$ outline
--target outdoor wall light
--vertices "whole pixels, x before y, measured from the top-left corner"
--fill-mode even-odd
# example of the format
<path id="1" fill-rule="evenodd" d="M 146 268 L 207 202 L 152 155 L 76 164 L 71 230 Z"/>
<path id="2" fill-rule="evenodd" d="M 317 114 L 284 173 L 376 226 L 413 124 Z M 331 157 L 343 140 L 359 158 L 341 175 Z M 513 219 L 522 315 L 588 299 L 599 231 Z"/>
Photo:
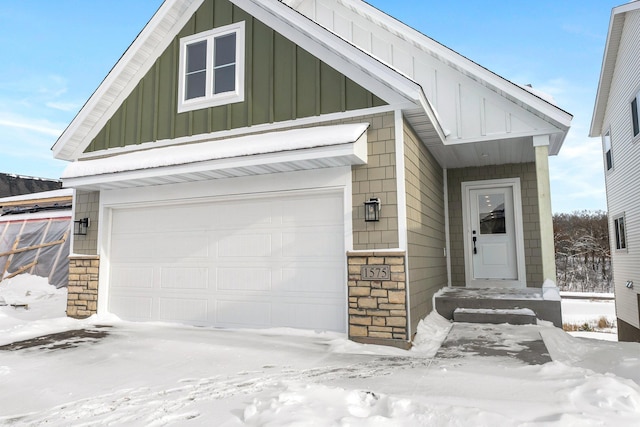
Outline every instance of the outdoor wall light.
<path id="1" fill-rule="evenodd" d="M 633 289 L 634 286 L 633 281 L 627 281 L 625 285 L 627 288 L 632 289 Z"/>
<path id="2" fill-rule="evenodd" d="M 74 235 L 86 235 L 90 222 L 89 218 L 82 218 L 84 219 L 74 220 Z"/>
<path id="3" fill-rule="evenodd" d="M 379 198 L 371 198 L 364 203 L 365 207 L 365 221 L 368 222 L 375 221 L 379 221 L 380 217 L 380 213 L 381 205 Z"/>

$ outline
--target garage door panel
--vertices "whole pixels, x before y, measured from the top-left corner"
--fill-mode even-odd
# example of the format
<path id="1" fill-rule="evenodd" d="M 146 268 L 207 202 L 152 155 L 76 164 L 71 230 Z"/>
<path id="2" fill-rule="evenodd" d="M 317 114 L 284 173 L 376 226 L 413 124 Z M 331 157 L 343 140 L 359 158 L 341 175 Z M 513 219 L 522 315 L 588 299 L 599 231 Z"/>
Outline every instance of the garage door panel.
<path id="1" fill-rule="evenodd" d="M 228 326 L 261 327 L 271 326 L 271 305 L 269 302 L 255 301 L 246 301 L 218 299 L 216 305 L 216 323 Z"/>
<path id="2" fill-rule="evenodd" d="M 162 267 L 160 277 L 160 288 L 167 289 L 208 289 L 208 284 L 209 268 L 205 267 Z"/>
<path id="3" fill-rule="evenodd" d="M 238 233 L 234 234 L 219 235 L 218 248 L 218 257 L 267 257 L 271 256 L 273 249 L 272 235 L 264 233 L 260 234 L 253 234 Z"/>
<path id="4" fill-rule="evenodd" d="M 335 247 L 339 247 L 342 239 L 342 235 L 336 235 L 335 228 L 322 228 L 315 230 L 296 230 L 282 234 L 282 253 L 284 257 L 336 257 Z"/>
<path id="5" fill-rule="evenodd" d="M 285 327 L 294 324 L 306 329 L 322 329 L 341 330 L 344 316 L 344 311 L 334 304 L 323 304 L 316 301 L 310 301 L 306 303 L 300 302 L 295 302 L 287 303 L 285 302 L 273 304 L 272 310 L 273 316 L 272 321 L 275 326 L 280 326 Z"/>
<path id="6" fill-rule="evenodd" d="M 209 255 L 209 243 L 208 236 L 201 233 L 196 234 L 180 233 L 168 233 L 157 236 L 153 243 L 153 247 L 147 248 L 147 252 L 151 252 L 153 258 L 179 259 L 202 258 L 207 258 Z"/>
<path id="7" fill-rule="evenodd" d="M 137 208 L 138 209 L 131 209 L 114 211 L 112 218 L 112 229 L 114 234 L 122 234 L 127 235 L 148 232 L 153 232 L 157 227 L 153 214 L 141 221 L 141 217 L 148 211 Z"/>
<path id="8" fill-rule="evenodd" d="M 320 194 L 304 200 L 296 199 L 282 200 L 282 225 L 310 225 L 341 224 L 342 216 L 343 202 L 341 194 Z"/>
<path id="9" fill-rule="evenodd" d="M 154 210 L 153 219 L 155 223 L 155 227 L 169 231 L 195 231 L 209 228 L 211 223 L 215 217 L 215 211 L 212 206 L 204 204 L 196 205 L 189 206 L 188 211 L 188 215 L 185 215 L 185 209 L 184 205 L 180 205 L 165 207 L 159 207 Z"/>
<path id="10" fill-rule="evenodd" d="M 332 293 L 336 296 L 342 295 L 343 291 L 342 275 L 340 270 L 337 270 L 330 265 L 319 266 L 306 266 L 302 268 L 282 268 L 282 280 L 278 289 L 287 292 L 316 292 L 324 295 Z"/>
<path id="11" fill-rule="evenodd" d="M 153 320 L 152 314 L 153 298 L 149 296 L 135 296 L 129 295 L 123 296 L 114 294 L 110 297 L 109 302 L 110 306 L 119 308 L 115 314 L 126 320 L 141 321 L 148 321 Z"/>
<path id="12" fill-rule="evenodd" d="M 129 288 L 153 288 L 153 266 L 144 266 L 140 265 L 135 267 L 120 266 L 116 266 L 111 269 L 111 287 L 116 288 L 122 287 Z"/>
<path id="13" fill-rule="evenodd" d="M 118 236 L 111 241 L 111 258 L 113 262 L 130 262 L 134 261 L 141 262 L 151 257 L 151 250 L 154 246 L 156 240 L 154 236 L 150 234 L 135 234 L 137 235 Z"/>
<path id="14" fill-rule="evenodd" d="M 268 225 L 273 223 L 273 202 L 269 201 L 260 200 L 256 201 L 244 201 L 224 202 L 219 204 L 216 208 L 215 217 L 215 221 L 218 222 L 218 227 L 225 228 L 243 229 L 247 227 Z"/>
<path id="15" fill-rule="evenodd" d="M 218 280 L 217 288 L 220 290 L 235 291 L 270 291 L 272 288 L 272 268 L 254 268 L 245 266 L 239 267 L 219 268 L 217 276 Z"/>
<path id="16" fill-rule="evenodd" d="M 158 320 L 174 322 L 186 322 L 199 325 L 208 324 L 208 301 L 205 299 L 185 298 L 174 297 L 170 298 L 159 298 L 158 303 Z"/>
<path id="17" fill-rule="evenodd" d="M 346 331 L 346 301 L 342 192 L 331 194 L 258 197 L 241 200 L 216 201 L 198 204 L 178 204 L 165 208 L 154 206 L 112 210 L 113 230 L 111 236 L 109 310 L 125 319 L 174 321 L 192 324 L 232 327 L 262 327 L 283 326 Z M 130 223 L 144 224 L 144 230 L 131 228 Z M 149 222 L 155 222 L 155 229 L 147 227 Z M 322 208 L 315 209 L 320 199 Z"/>

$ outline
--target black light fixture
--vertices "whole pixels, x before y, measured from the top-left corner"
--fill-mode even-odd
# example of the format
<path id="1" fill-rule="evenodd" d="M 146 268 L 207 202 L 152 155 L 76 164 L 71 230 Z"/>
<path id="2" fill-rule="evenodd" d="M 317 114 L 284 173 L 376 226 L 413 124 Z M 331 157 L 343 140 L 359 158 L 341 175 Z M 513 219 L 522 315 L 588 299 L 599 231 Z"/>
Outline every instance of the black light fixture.
<path id="1" fill-rule="evenodd" d="M 380 217 L 380 212 L 381 206 L 379 198 L 371 198 L 364 203 L 365 207 L 365 222 L 379 221 Z"/>
<path id="2" fill-rule="evenodd" d="M 81 218 L 83 219 L 75 220 L 74 223 L 74 235 L 86 235 L 90 222 L 89 218 Z"/>

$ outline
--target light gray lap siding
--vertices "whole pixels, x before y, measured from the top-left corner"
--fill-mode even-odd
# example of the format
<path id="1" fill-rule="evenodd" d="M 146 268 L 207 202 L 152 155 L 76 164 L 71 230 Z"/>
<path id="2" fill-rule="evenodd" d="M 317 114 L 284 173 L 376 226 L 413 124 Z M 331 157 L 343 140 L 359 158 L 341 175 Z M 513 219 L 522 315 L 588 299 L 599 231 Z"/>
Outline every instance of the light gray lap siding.
<path id="1" fill-rule="evenodd" d="M 407 220 L 408 261 L 411 323 L 411 331 L 415 333 L 418 322 L 432 310 L 432 295 L 447 284 L 446 259 L 444 255 L 445 241 L 445 221 L 443 187 L 443 170 L 406 122 L 404 128 L 404 150 Z"/>

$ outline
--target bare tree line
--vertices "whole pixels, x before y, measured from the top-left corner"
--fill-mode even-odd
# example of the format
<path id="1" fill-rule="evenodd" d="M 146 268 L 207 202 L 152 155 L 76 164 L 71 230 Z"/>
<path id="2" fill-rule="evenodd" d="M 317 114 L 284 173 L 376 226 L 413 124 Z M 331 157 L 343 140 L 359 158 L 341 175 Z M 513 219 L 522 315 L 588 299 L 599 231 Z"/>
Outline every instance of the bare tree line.
<path id="1" fill-rule="evenodd" d="M 581 211 L 579 212 L 555 214 L 553 218 L 553 223 L 555 243 L 555 256 L 557 272 L 558 286 L 561 290 L 585 292 L 613 292 L 607 213 L 602 211 Z"/>

